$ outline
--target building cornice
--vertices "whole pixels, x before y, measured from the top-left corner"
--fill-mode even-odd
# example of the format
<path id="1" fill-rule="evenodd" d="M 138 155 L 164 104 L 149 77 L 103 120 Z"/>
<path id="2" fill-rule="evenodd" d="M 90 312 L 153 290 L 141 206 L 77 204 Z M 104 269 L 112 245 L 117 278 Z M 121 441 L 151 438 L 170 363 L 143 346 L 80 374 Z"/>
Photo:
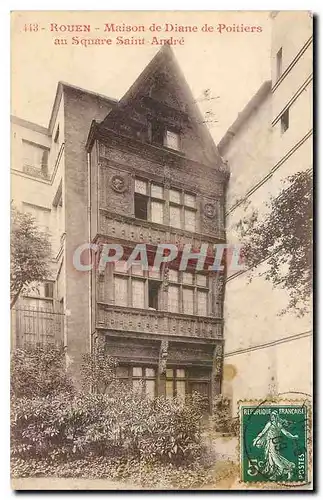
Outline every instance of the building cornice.
<path id="1" fill-rule="evenodd" d="M 13 115 L 11 115 L 10 119 L 12 123 L 34 131 L 44 135 L 49 136 L 49 133 L 48 128 L 26 120 Z"/>
<path id="2" fill-rule="evenodd" d="M 210 172 L 215 173 L 219 176 L 219 182 L 227 183 L 228 177 L 228 169 L 222 161 L 220 166 L 212 166 L 200 163 L 193 160 L 180 153 L 163 147 L 159 147 L 152 144 L 143 142 L 136 139 L 127 137 L 115 132 L 111 129 L 106 128 L 94 121 L 92 121 L 86 145 L 88 153 L 90 152 L 95 140 L 97 140 L 108 146 L 113 145 L 126 152 L 130 152 L 135 153 L 160 164 L 161 165 L 165 165 L 165 159 L 168 165 L 181 166 L 185 166 L 189 165 L 197 171 L 201 168 Z"/>

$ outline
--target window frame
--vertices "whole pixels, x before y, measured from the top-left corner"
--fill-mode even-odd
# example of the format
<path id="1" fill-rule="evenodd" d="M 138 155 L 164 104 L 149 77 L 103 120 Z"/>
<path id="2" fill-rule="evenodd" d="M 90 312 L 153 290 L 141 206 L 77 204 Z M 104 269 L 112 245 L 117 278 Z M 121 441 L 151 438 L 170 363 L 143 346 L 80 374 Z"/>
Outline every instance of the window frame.
<path id="1" fill-rule="evenodd" d="M 180 212 L 180 226 L 171 225 L 171 219 L 169 215 L 169 226 L 186 231 L 193 232 L 195 233 L 197 230 L 197 197 L 196 193 L 174 187 L 170 187 L 169 192 L 169 207 L 175 207 L 179 208 Z M 195 225 L 194 230 L 186 228 L 185 219 L 185 212 L 190 212 L 194 213 L 195 219 Z M 189 205 L 185 202 L 185 195 L 193 196 L 195 200 L 195 206 L 193 207 Z M 170 196 L 171 191 L 177 191 L 180 195 L 180 201 L 178 202 L 171 200 L 171 194 Z"/>
<path id="2" fill-rule="evenodd" d="M 206 292 L 207 295 L 206 300 L 206 315 L 200 315 L 203 317 L 210 317 L 212 312 L 212 304 L 210 304 L 211 282 L 209 273 L 180 271 L 174 270 L 176 269 L 169 268 L 169 271 L 177 271 L 177 281 L 172 280 L 169 272 L 169 286 L 178 287 L 179 291 L 179 298 L 178 302 L 179 306 L 178 311 L 171 311 L 169 305 L 169 294 L 167 300 L 167 308 L 168 312 L 175 314 L 186 314 L 192 316 L 199 316 L 198 311 L 198 291 Z M 193 312 L 189 313 L 185 312 L 184 301 L 184 295 L 182 291 L 186 289 L 193 290 Z M 206 276 L 206 286 L 197 283 L 197 279 L 198 276 Z M 185 274 L 189 274 L 192 275 L 192 283 L 186 283 L 182 280 Z"/>
<path id="3" fill-rule="evenodd" d="M 23 172 L 25 169 L 32 168 L 42 173 L 47 174 L 48 173 L 50 148 L 46 146 L 23 138 L 22 141 L 22 150 L 23 156 L 22 161 L 23 159 L 22 167 L 23 165 Z M 29 148 L 33 148 L 33 156 L 37 155 L 36 154 L 36 150 L 39 156 L 41 152 L 41 159 L 36 165 L 35 158 L 31 158 L 25 155 L 24 148 L 28 146 Z"/>
<path id="4" fill-rule="evenodd" d="M 164 142 L 163 146 L 172 151 L 181 152 L 182 152 L 182 145 L 181 134 L 179 130 L 174 128 L 165 126 L 164 131 Z M 174 134 L 177 136 L 177 143 L 178 147 L 176 148 L 174 148 L 168 145 L 167 142 L 167 133 Z"/>
<path id="5" fill-rule="evenodd" d="M 53 300 L 54 298 L 54 290 L 55 282 L 49 280 L 44 282 L 44 296 L 45 298 Z"/>
<path id="6" fill-rule="evenodd" d="M 134 188 L 133 207 L 134 219 L 141 221 L 146 221 L 155 224 L 167 225 L 173 228 L 183 230 L 188 232 L 195 233 L 198 231 L 198 212 L 197 193 L 190 190 L 179 188 L 174 186 L 166 187 L 163 182 L 160 182 L 138 176 L 136 176 L 134 180 L 135 184 Z M 146 206 L 147 218 L 141 218 L 136 215 L 136 198 L 143 199 L 146 201 Z M 153 220 L 153 212 L 152 207 L 153 203 L 157 203 L 161 205 L 162 210 L 162 221 L 157 221 Z M 172 224 L 171 215 L 171 208 L 173 207 L 179 210 L 179 221 L 178 225 Z M 186 226 L 186 213 L 190 213 L 194 215 L 194 228 Z M 136 181 L 144 183 L 146 187 L 146 192 L 144 193 L 136 189 Z M 162 191 L 160 197 L 153 193 L 153 186 L 159 187 Z M 178 193 L 178 200 L 171 199 L 171 195 L 172 191 Z M 194 203 L 188 203 L 187 197 L 193 198 Z"/>
<path id="7" fill-rule="evenodd" d="M 137 220 L 145 220 L 152 223 L 157 224 L 165 224 L 165 188 L 162 183 L 151 181 L 153 180 L 146 179 L 136 176 L 135 181 L 137 180 L 146 183 L 146 194 L 141 193 L 136 190 L 136 185 L 134 188 L 134 215 Z M 136 199 L 136 195 L 142 197 L 140 198 L 146 199 L 147 205 L 147 219 L 142 219 L 136 216 L 136 210 L 135 205 Z M 162 205 L 162 222 L 156 222 L 152 220 L 152 202 L 159 203 Z M 152 193 L 152 186 L 157 186 L 162 188 L 162 197 L 154 196 Z"/>
<path id="8" fill-rule="evenodd" d="M 54 138 L 54 143 L 57 144 L 58 144 L 59 140 L 60 128 L 58 123 L 56 130 Z"/>
<path id="9" fill-rule="evenodd" d="M 172 397 L 170 398 L 178 397 L 177 390 L 177 382 L 185 382 L 185 399 L 188 394 L 189 383 L 188 381 L 189 377 L 188 376 L 188 372 L 187 368 L 183 367 L 175 366 L 177 367 L 167 367 L 166 369 L 165 380 L 165 397 L 168 398 Z M 170 381 L 172 382 L 172 396 L 167 395 L 167 382 L 171 382 Z M 184 370 L 184 375 L 183 377 L 177 376 L 177 370 Z M 168 375 L 168 371 L 172 371 L 172 375 Z"/>
<path id="10" fill-rule="evenodd" d="M 207 384 L 208 390 L 207 396 L 210 403 L 211 397 L 211 388 L 212 372 L 211 367 L 207 367 L 208 369 L 208 377 L 200 377 L 192 374 L 189 370 L 196 368 L 201 368 L 205 369 L 205 367 L 191 367 L 176 365 L 169 365 L 166 369 L 165 379 L 166 383 L 172 381 L 172 391 L 173 393 L 172 398 L 177 397 L 177 392 L 176 381 L 185 381 L 185 397 L 191 395 L 191 389 L 190 385 L 194 383 L 203 383 Z M 177 376 L 177 370 L 184 370 L 184 377 Z M 165 384 L 165 396 L 167 399 L 167 390 Z M 167 374 L 170 371 L 172 371 L 172 375 Z"/>
<path id="11" fill-rule="evenodd" d="M 289 112 L 290 108 L 288 107 L 282 114 L 280 120 L 281 131 L 281 135 L 282 135 L 289 129 L 290 119 Z"/>
<path id="12" fill-rule="evenodd" d="M 160 311 L 162 302 L 161 299 L 163 269 L 162 266 L 159 271 L 159 278 L 153 275 L 154 270 L 150 267 L 148 271 L 143 269 L 142 274 L 135 273 L 132 265 L 129 270 L 122 271 L 115 269 L 114 262 L 112 271 L 113 273 L 113 293 L 114 305 L 122 307 L 128 307 L 141 310 L 140 309 Z M 127 281 L 127 305 L 118 304 L 116 300 L 115 277 Z M 144 283 L 144 307 L 137 307 L 133 305 L 133 289 L 132 285 L 133 281 L 140 281 Z M 158 309 L 153 309 L 149 307 L 149 282 L 158 283 L 158 296 L 157 300 L 158 304 Z"/>
<path id="13" fill-rule="evenodd" d="M 122 383 L 129 384 L 133 389 L 133 381 L 143 381 L 143 391 L 145 395 L 147 386 L 146 383 L 148 381 L 154 381 L 154 397 L 157 397 L 158 393 L 158 369 L 155 365 L 151 364 L 146 364 L 142 365 L 132 364 L 131 365 L 125 364 L 120 364 L 116 369 L 115 373 L 116 379 Z M 118 376 L 117 373 L 118 368 L 125 368 L 127 371 L 127 375 L 122 376 Z M 140 376 L 133 375 L 133 368 L 142 368 L 142 375 Z M 146 375 L 146 369 L 154 369 L 154 375 Z"/>
<path id="14" fill-rule="evenodd" d="M 182 136 L 181 131 L 179 128 L 167 125 L 168 124 L 158 120 L 152 120 L 150 123 L 150 141 L 152 145 L 159 147 L 163 147 L 170 151 L 178 152 L 182 152 Z M 177 138 L 177 148 L 172 147 L 167 144 L 167 133 L 176 134 Z M 158 132 L 160 136 L 156 139 Z M 159 129 L 155 131 L 154 128 Z"/>

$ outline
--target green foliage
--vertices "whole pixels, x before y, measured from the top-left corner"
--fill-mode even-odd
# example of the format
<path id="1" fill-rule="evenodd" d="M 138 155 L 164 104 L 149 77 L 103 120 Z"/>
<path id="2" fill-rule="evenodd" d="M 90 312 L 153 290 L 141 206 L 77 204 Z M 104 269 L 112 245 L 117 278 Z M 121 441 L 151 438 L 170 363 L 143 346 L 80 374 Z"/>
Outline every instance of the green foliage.
<path id="1" fill-rule="evenodd" d="M 237 435 L 238 419 L 232 417 L 231 400 L 219 393 L 214 399 L 213 403 L 212 422 L 214 430 L 217 432 L 225 434 Z"/>
<path id="2" fill-rule="evenodd" d="M 14 306 L 21 292 L 25 290 L 35 282 L 42 281 L 49 277 L 51 250 L 50 239 L 48 234 L 39 230 L 36 225 L 35 220 L 30 214 L 20 212 L 12 205 L 11 212 L 11 269 L 10 280 L 11 308 Z"/>
<path id="3" fill-rule="evenodd" d="M 11 394 L 16 398 L 23 398 L 27 399 L 57 394 L 64 392 L 68 393 L 72 392 L 73 388 L 72 383 L 66 374 L 65 365 L 65 356 L 63 348 L 49 345 L 40 345 L 38 346 L 27 346 L 23 348 L 18 348 L 13 351 L 11 355 Z"/>
<path id="4" fill-rule="evenodd" d="M 285 182 L 285 186 L 277 197 L 272 197 L 268 205 L 268 215 L 261 218 L 255 210 L 251 216 L 243 218 L 236 226 L 244 249 L 243 254 L 248 267 L 253 270 L 262 262 L 266 260 L 268 268 L 264 275 L 266 280 L 270 280 L 274 285 L 286 289 L 291 297 L 286 310 L 282 311 L 293 310 L 299 315 L 305 314 L 310 308 L 312 287 L 312 223 L 313 217 L 312 186 L 313 180 L 311 171 L 303 171 L 288 177 Z"/>
<path id="5" fill-rule="evenodd" d="M 84 391 L 91 389 L 96 392 L 103 394 L 107 392 L 110 386 L 115 380 L 115 371 L 118 364 L 117 359 L 108 355 L 103 341 L 101 341 L 93 348 L 91 353 L 87 353 L 82 356 L 82 363 L 81 367 L 82 379 L 82 383 Z"/>
<path id="6" fill-rule="evenodd" d="M 186 403 L 176 400 L 168 400 L 161 398 L 151 400 L 120 385 L 115 387 L 114 395 L 92 394 L 69 395 L 61 394 L 53 397 L 23 398 L 13 400 L 11 421 L 12 441 L 12 456 L 18 459 L 44 459 L 58 462 L 75 459 L 102 457 L 121 457 L 132 458 L 153 462 L 176 463 L 192 459 L 201 447 L 201 431 L 200 397 L 196 394 Z"/>

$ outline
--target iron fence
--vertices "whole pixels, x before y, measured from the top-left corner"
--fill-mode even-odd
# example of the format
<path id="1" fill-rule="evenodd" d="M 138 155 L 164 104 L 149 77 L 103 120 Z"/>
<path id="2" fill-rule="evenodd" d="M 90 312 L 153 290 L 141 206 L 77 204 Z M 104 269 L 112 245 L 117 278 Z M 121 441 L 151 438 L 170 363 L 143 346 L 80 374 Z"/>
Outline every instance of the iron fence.
<path id="1" fill-rule="evenodd" d="M 22 346 L 28 344 L 46 344 L 51 343 L 56 345 L 61 344 L 63 340 L 64 322 L 64 313 L 58 312 L 54 312 L 52 308 L 27 306 L 26 305 L 12 309 L 12 328 L 14 333 L 16 346 Z"/>

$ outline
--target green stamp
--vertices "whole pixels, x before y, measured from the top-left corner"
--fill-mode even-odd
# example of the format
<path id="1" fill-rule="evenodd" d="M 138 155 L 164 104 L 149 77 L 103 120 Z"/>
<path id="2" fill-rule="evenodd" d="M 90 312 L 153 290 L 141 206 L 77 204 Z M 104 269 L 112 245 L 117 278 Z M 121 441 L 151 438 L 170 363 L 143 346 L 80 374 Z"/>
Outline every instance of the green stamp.
<path id="1" fill-rule="evenodd" d="M 308 408 L 304 403 L 286 404 L 272 403 L 268 401 L 260 403 L 241 403 L 240 410 L 240 456 L 241 480 L 246 483 L 261 482 L 272 482 L 290 484 L 308 482 L 308 451 L 307 447 L 308 439 Z"/>

